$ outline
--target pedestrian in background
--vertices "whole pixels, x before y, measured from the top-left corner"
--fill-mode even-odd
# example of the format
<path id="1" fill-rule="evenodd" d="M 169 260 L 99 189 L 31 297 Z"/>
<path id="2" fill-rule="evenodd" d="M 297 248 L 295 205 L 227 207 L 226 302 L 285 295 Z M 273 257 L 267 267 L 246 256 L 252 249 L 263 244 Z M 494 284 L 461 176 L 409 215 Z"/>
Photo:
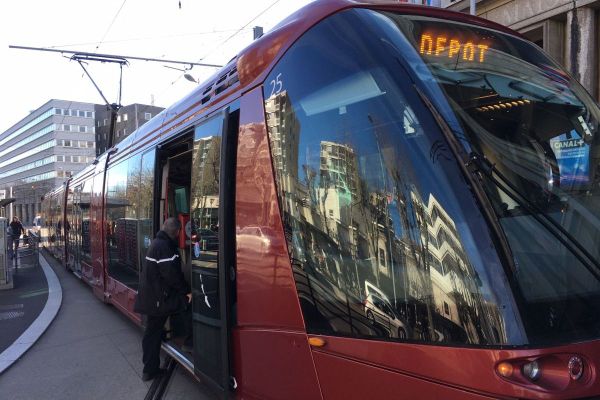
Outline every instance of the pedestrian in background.
<path id="1" fill-rule="evenodd" d="M 190 288 L 183 275 L 178 247 L 178 239 L 182 224 L 175 218 L 168 218 L 165 222 L 148 249 L 145 259 L 146 263 L 141 273 L 140 285 L 134 307 L 134 311 L 148 316 L 142 342 L 144 368 L 142 378 L 145 382 L 154 378 L 164 372 L 160 367 L 160 351 L 164 325 L 170 315 L 184 313 L 188 307 L 191 300 Z"/>
<path id="2" fill-rule="evenodd" d="M 14 249 L 12 255 L 12 259 L 16 258 L 19 244 L 20 236 L 25 233 L 25 231 L 18 217 L 14 215 L 12 222 L 9 224 L 11 233 L 12 244 L 11 249 L 14 245 Z"/>

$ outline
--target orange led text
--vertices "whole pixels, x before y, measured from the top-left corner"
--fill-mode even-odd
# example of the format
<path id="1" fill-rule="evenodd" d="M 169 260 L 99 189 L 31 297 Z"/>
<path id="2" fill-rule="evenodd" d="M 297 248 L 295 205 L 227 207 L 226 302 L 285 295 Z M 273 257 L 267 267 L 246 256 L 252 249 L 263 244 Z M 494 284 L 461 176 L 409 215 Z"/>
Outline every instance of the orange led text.
<path id="1" fill-rule="evenodd" d="M 441 35 L 423 34 L 421 37 L 419 52 L 424 55 L 439 57 L 458 58 L 465 61 L 476 61 L 481 63 L 485 62 L 486 53 L 489 47 L 488 45 L 472 42 L 474 41 L 461 41 L 455 38 L 451 38 Z"/>

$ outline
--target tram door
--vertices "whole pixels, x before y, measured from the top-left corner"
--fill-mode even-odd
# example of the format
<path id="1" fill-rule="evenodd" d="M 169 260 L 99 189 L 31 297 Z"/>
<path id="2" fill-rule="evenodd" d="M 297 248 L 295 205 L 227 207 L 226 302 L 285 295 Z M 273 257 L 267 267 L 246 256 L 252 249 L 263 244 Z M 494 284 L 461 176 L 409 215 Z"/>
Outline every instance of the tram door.
<path id="1" fill-rule="evenodd" d="M 225 157 L 227 145 L 227 137 L 236 135 L 223 135 L 224 132 L 236 132 L 238 112 L 231 113 L 224 111 L 195 128 L 193 143 L 192 176 L 190 203 L 191 242 L 190 246 L 193 301 L 194 364 L 196 374 L 208 379 L 218 389 L 225 393 L 229 385 L 228 322 L 229 284 L 231 275 L 227 271 L 234 265 L 231 258 L 235 254 L 232 241 L 233 213 L 230 208 L 234 188 L 226 186 L 232 184 L 233 179 L 223 179 L 224 175 L 232 176 L 232 169 L 224 161 L 233 162 L 236 156 Z"/>
<path id="2" fill-rule="evenodd" d="M 73 271 L 80 275 L 81 270 L 80 259 L 81 237 L 81 190 L 83 186 L 83 182 L 72 189 L 69 185 L 67 201 L 67 216 L 66 223 L 68 246 L 67 252 L 69 260 L 69 264 Z"/>

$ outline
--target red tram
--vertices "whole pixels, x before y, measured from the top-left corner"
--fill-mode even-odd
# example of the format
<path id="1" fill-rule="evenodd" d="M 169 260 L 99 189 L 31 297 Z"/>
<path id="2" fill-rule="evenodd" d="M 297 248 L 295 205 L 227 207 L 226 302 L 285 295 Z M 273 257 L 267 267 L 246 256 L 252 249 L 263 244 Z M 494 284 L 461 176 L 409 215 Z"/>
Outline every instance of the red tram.
<path id="1" fill-rule="evenodd" d="M 49 250 L 92 287 L 94 294 L 141 324 L 132 307 L 147 247 L 165 217 L 176 216 L 185 224 L 179 246 L 193 291 L 194 353 L 189 355 L 170 342 L 163 347 L 187 368 L 226 396 L 250 399 L 447 399 L 524 398 L 549 399 L 598 398 L 600 365 L 600 168 L 599 109 L 584 89 L 538 48 L 502 26 L 467 15 L 417 6 L 329 0 L 312 3 L 280 23 L 272 32 L 252 44 L 213 77 L 44 198 L 44 228 Z"/>

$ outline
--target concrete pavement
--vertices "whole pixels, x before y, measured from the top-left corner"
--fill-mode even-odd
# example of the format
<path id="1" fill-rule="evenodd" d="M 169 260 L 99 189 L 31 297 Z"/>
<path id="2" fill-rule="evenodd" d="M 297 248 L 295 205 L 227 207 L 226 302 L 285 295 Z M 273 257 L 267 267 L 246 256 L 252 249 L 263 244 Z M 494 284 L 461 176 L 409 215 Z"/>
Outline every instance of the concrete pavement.
<path id="1" fill-rule="evenodd" d="M 32 329 L 26 337 L 21 337 L 36 320 L 46 305 L 48 297 L 48 280 L 43 269 L 39 267 L 37 260 L 37 254 L 27 249 L 20 249 L 18 259 L 10 260 L 13 289 L 0 290 L 0 373 L 9 366 L 14 357 L 19 358 L 24 349 L 16 349 L 14 345 L 8 352 L 7 349 L 18 340 L 22 344 L 26 339 L 34 341 L 32 335 L 36 333 Z M 44 327 L 37 335 L 42 334 Z M 41 321 L 35 326 L 40 325 Z"/>

